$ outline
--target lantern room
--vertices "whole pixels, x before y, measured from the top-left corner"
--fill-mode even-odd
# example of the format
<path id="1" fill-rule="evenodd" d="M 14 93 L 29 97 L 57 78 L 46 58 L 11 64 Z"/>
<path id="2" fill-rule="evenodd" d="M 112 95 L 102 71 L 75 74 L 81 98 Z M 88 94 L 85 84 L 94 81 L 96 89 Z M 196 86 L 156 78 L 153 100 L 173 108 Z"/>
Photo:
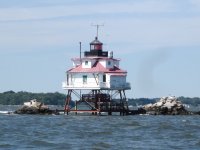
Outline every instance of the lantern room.
<path id="1" fill-rule="evenodd" d="M 90 51 L 97 50 L 102 50 L 102 45 L 104 44 L 100 42 L 96 36 L 95 39 L 95 40 L 90 43 Z"/>
<path id="2" fill-rule="evenodd" d="M 103 43 L 101 43 L 98 39 L 98 37 L 95 37 L 95 41 L 94 39 L 90 44 L 90 51 L 85 51 L 84 54 L 85 57 L 108 57 L 108 52 L 107 51 L 103 51 L 103 49 L 102 51 Z"/>

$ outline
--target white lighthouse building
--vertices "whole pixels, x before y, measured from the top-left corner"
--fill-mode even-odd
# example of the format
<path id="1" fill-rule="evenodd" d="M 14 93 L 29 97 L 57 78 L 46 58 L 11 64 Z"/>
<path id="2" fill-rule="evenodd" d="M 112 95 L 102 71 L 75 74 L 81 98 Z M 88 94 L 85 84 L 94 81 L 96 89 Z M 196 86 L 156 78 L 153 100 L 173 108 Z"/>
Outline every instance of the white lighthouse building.
<path id="1" fill-rule="evenodd" d="M 125 107 L 126 98 L 125 91 L 131 89 L 130 83 L 126 82 L 127 73 L 128 72 L 120 68 L 119 64 L 120 60 L 113 57 L 113 51 L 103 51 L 103 43 L 100 42 L 96 36 L 95 40 L 90 43 L 90 50 L 84 52 L 84 57 L 74 58 L 72 59 L 73 63 L 73 67 L 66 72 L 66 81 L 62 84 L 63 89 L 68 91 L 68 93 L 65 106 L 65 110 L 67 113 L 72 112 L 90 112 L 94 113 L 103 112 L 108 112 L 108 114 L 112 114 L 112 112 L 120 112 L 127 111 Z M 69 108 L 69 103 L 71 99 L 71 94 L 73 93 L 77 95 L 78 99 L 74 108 Z M 84 103 L 89 106 L 89 109 L 79 109 L 79 104 Z M 86 94 L 79 94 L 85 92 L 78 92 L 79 91 L 85 90 L 90 91 Z M 115 100 L 118 94 L 119 96 L 118 101 Z"/>

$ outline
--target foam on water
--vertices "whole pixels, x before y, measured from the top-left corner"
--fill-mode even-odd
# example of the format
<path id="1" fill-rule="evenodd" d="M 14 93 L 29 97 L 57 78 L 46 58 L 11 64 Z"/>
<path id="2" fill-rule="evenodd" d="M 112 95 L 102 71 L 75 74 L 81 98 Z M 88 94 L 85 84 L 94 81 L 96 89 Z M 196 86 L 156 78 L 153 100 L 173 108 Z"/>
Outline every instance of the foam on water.
<path id="1" fill-rule="evenodd" d="M 0 111 L 0 114 L 7 114 L 14 113 L 12 111 Z"/>

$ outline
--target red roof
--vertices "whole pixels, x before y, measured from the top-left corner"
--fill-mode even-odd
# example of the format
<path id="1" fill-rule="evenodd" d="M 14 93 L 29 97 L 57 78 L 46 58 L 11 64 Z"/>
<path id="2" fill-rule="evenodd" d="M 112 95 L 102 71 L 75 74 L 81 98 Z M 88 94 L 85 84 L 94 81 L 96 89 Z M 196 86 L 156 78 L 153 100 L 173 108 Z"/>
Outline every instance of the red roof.
<path id="1" fill-rule="evenodd" d="M 100 73 L 98 72 L 105 73 L 112 73 L 116 74 L 114 73 L 120 74 L 118 73 L 125 74 L 128 72 L 123 70 L 122 70 L 115 66 L 114 67 L 110 69 L 106 68 L 100 63 L 98 62 L 100 61 L 96 61 L 96 63 L 91 67 L 93 68 L 82 68 L 82 65 L 80 65 L 67 71 L 67 72 L 72 73 L 81 73 L 85 72 L 98 73 L 96 72 Z"/>
<path id="2" fill-rule="evenodd" d="M 101 57 L 83 57 L 85 58 L 81 58 L 82 59 L 82 60 L 93 59 L 98 60 L 96 59 L 103 60 L 109 60 L 120 61 L 120 60 L 118 57 L 117 59 L 115 58 Z M 80 58 L 75 58 L 70 59 L 73 61 L 77 61 L 75 60 L 80 61 L 80 59 Z"/>

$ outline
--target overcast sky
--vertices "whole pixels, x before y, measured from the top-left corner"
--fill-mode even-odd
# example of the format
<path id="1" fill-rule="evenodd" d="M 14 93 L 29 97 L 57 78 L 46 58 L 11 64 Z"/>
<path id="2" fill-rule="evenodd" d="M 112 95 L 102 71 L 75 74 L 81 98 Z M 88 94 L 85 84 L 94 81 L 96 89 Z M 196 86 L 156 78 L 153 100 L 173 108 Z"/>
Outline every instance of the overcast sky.
<path id="1" fill-rule="evenodd" d="M 65 79 L 65 71 L 69 69 L 72 65 L 71 58 L 79 56 L 79 42 L 82 42 L 83 51 L 89 50 L 89 44 L 94 38 L 96 34 L 96 29 L 90 24 L 104 24 L 99 31 L 99 40 L 104 43 L 104 51 L 114 51 L 114 57 L 121 59 L 121 68 L 128 71 L 127 81 L 131 83 L 132 89 L 126 93 L 129 98 L 142 97 L 156 97 L 172 95 L 193 97 L 200 96 L 200 0 L 103 0 L 99 1 L 89 0 L 65 0 L 0 0 L 0 92 L 11 90 L 18 91 L 41 92 L 63 92 L 61 84 Z"/>

